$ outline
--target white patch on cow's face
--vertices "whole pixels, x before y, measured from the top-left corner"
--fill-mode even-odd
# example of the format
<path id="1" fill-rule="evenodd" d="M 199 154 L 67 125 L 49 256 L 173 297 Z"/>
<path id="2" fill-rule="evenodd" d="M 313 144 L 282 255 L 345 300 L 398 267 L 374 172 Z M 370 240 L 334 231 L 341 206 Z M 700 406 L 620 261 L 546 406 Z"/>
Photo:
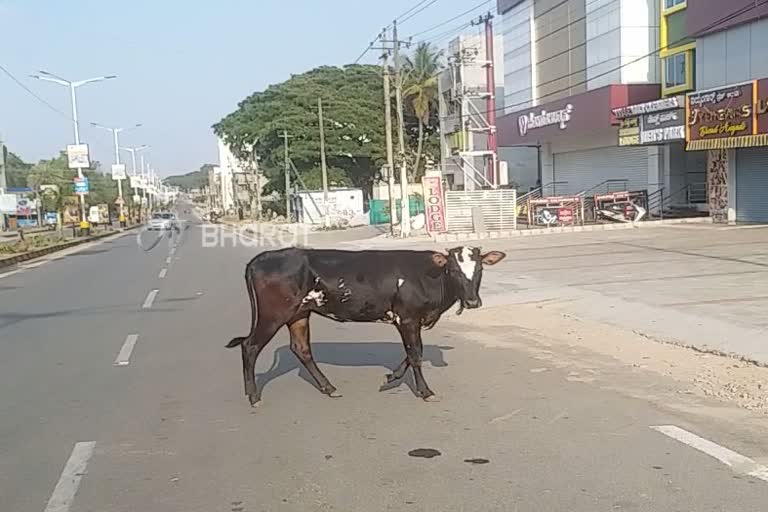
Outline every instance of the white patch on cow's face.
<path id="1" fill-rule="evenodd" d="M 401 278 L 398 278 L 397 285 L 398 289 L 399 288 L 404 284 L 405 280 Z"/>
<path id="2" fill-rule="evenodd" d="M 454 253 L 454 255 L 460 268 L 467 279 L 471 281 L 473 279 L 477 266 L 477 262 L 472 259 L 473 248 L 469 247 L 463 247 L 460 253 L 458 252 Z"/>
<path id="3" fill-rule="evenodd" d="M 328 301 L 326 301 L 324 292 L 321 290 L 310 290 L 306 296 L 302 300 L 302 304 L 306 304 L 312 301 L 314 301 L 317 306 L 322 306 Z"/>

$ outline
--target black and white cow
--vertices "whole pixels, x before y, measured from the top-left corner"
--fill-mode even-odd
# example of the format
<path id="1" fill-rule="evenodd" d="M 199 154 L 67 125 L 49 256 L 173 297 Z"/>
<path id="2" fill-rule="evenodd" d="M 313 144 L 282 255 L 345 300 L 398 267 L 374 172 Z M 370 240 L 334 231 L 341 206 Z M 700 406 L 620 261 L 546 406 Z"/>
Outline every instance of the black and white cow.
<path id="1" fill-rule="evenodd" d="M 445 311 L 458 301 L 460 310 L 476 308 L 482 305 L 479 292 L 484 265 L 494 265 L 506 256 L 495 250 L 482 255 L 480 249 L 471 247 L 457 247 L 445 253 L 430 251 L 351 251 L 289 248 L 261 253 L 250 261 L 246 267 L 245 277 L 252 310 L 252 320 L 249 336 L 233 338 L 226 346 L 230 348 L 241 346 L 245 392 L 251 404 L 256 405 L 261 399 L 255 382 L 254 369 L 257 357 L 282 326 L 288 325 L 291 349 L 314 379 L 323 393 L 333 397 L 336 389 L 319 369 L 312 356 L 309 332 L 309 316 L 314 313 L 342 322 L 384 322 L 394 324 L 401 336 L 407 355 L 398 368 L 385 377 L 388 383 L 401 379 L 410 366 L 413 370 L 418 396 L 426 400 L 434 395 L 426 383 L 421 371 L 422 349 L 421 329 L 433 327 Z"/>

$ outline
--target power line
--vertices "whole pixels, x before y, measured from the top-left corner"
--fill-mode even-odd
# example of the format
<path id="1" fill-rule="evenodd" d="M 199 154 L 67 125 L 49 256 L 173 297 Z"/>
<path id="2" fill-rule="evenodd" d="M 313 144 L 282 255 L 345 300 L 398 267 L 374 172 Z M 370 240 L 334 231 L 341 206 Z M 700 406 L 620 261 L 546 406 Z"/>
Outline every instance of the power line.
<path id="1" fill-rule="evenodd" d="M 568 91 L 574 87 L 587 84 L 590 82 L 620 70 L 625 67 L 629 66 L 688 40 L 696 36 L 695 34 L 685 36 L 658 48 L 647 54 L 587 79 L 564 88 L 544 95 L 538 99 L 550 97 Z M 696 33 L 703 33 L 721 24 L 726 22 L 762 5 L 768 4 L 768 0 L 757 1 L 753 4 L 744 6 L 703 28 Z M 587 68 L 585 68 L 574 72 L 537 85 L 539 87 L 559 81 L 579 73 L 585 72 Z M 521 102 L 493 109 L 494 113 L 500 111 L 515 107 L 529 105 L 530 101 Z M 477 114 L 487 114 L 492 110 L 478 111 Z M 456 115 L 442 116 L 442 119 L 448 119 Z M 514 94 L 522 91 L 515 91 L 508 94 Z"/>
<path id="2" fill-rule="evenodd" d="M 397 19 L 402 23 L 403 23 L 411 19 L 418 14 L 428 8 L 432 5 L 438 1 L 439 0 L 429 0 L 426 4 L 419 9 L 413 12 L 413 13 L 406 17 L 401 19 Z"/>
<path id="3" fill-rule="evenodd" d="M 408 15 L 421 6 L 426 3 L 430 1 L 434 2 L 434 0 L 422 0 L 403 13 L 395 17 L 395 20 L 401 21 L 405 21 L 401 19 Z M 386 28 L 390 28 L 391 24 L 386 27 Z"/>
<path id="4" fill-rule="evenodd" d="M 432 31 L 436 29 L 446 25 L 463 17 L 481 8 L 483 8 L 493 0 L 485 0 L 477 5 L 463 12 L 462 13 L 442 22 L 422 31 L 412 34 L 411 37 L 416 37 Z"/>
<path id="5" fill-rule="evenodd" d="M 7 69 L 4 66 L 0 65 L 0 69 L 4 73 L 13 81 L 23 89 L 34 98 L 50 109 L 54 112 L 62 116 L 71 121 L 71 117 L 58 109 L 33 91 L 27 86 L 17 78 Z"/>

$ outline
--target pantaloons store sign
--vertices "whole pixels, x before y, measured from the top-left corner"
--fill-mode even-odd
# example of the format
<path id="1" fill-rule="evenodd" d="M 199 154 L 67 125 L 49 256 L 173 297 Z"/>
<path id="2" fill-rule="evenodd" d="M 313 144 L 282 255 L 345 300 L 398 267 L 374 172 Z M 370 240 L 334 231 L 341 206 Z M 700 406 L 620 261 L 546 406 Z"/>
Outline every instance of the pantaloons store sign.
<path id="1" fill-rule="evenodd" d="M 758 146 L 768 146 L 768 78 L 688 94 L 686 100 L 686 150 L 705 150 L 738 148 Z"/>

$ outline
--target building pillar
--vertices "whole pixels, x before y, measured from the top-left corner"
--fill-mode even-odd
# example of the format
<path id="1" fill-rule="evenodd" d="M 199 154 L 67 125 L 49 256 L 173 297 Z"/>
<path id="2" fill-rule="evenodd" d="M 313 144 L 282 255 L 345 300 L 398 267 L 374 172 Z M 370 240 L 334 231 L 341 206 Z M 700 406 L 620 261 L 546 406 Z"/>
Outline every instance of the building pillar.
<path id="1" fill-rule="evenodd" d="M 727 214 L 727 220 L 728 224 L 736 224 L 736 198 L 737 188 L 736 182 L 737 164 L 736 149 L 731 149 L 727 151 L 728 172 L 727 177 L 728 201 Z"/>
<path id="2" fill-rule="evenodd" d="M 725 223 L 729 222 L 731 215 L 729 211 L 731 199 L 728 197 L 736 194 L 729 194 L 729 175 L 736 174 L 729 171 L 729 151 L 725 150 L 709 150 L 707 153 L 707 176 L 708 202 L 710 215 L 715 223 Z"/>
<path id="3" fill-rule="evenodd" d="M 557 187 L 550 185 L 555 181 L 554 158 L 551 143 L 541 143 L 540 151 L 541 167 L 541 186 L 549 185 L 546 190 L 542 191 L 544 195 L 553 195 L 557 194 Z"/>

